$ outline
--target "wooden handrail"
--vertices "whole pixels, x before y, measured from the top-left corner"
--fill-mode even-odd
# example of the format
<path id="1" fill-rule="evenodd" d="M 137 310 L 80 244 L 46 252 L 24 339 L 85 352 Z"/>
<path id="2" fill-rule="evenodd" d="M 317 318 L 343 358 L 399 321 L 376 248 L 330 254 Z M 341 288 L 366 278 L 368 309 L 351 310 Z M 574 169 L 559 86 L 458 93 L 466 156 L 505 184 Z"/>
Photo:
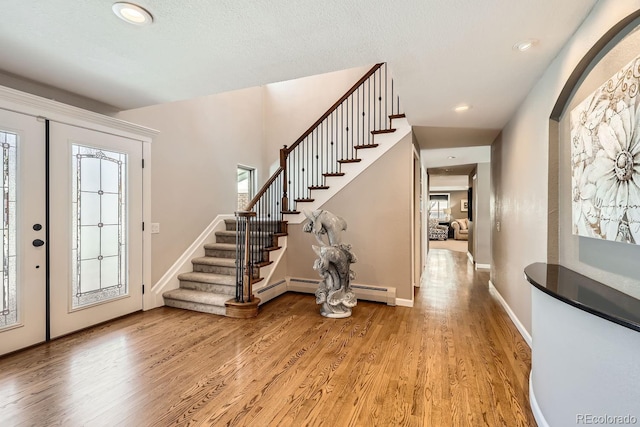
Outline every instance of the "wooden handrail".
<path id="1" fill-rule="evenodd" d="M 352 94 L 357 90 L 359 86 L 363 83 L 381 67 L 385 63 L 379 63 L 375 65 L 359 80 L 335 103 L 304 133 L 289 147 L 286 150 L 287 155 L 293 151 L 307 136 L 311 134 L 314 129 L 319 125 L 343 102 Z"/>
<path id="2" fill-rule="evenodd" d="M 248 203 L 244 209 L 248 211 L 252 210 L 257 203 L 270 186 L 281 173 L 285 172 L 285 181 L 283 185 L 285 195 L 287 186 L 286 179 L 286 158 L 306 137 L 312 133 L 314 129 L 318 126 L 341 104 L 351 95 L 370 77 L 385 63 L 379 63 L 375 65 L 361 78 L 337 101 L 305 132 L 289 147 L 284 147 L 281 151 L 280 161 L 281 165 L 256 194 L 252 200 Z M 286 202 L 286 194 L 282 199 Z M 283 202 L 283 208 L 285 207 Z"/>
<path id="3" fill-rule="evenodd" d="M 256 204 L 272 183 L 277 179 L 278 175 L 284 171 L 283 167 L 279 167 L 270 178 L 262 187 L 254 197 L 245 208 L 245 211 L 250 211 Z"/>

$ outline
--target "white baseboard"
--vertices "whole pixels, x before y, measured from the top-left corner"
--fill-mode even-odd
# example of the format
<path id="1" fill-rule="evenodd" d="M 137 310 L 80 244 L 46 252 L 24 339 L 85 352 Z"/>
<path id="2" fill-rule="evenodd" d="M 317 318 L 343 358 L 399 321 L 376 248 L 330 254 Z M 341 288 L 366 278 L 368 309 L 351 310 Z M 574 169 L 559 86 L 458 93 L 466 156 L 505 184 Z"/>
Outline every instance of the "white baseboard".
<path id="1" fill-rule="evenodd" d="M 536 398 L 533 386 L 533 380 L 531 372 L 529 378 L 529 394 L 530 406 L 538 427 L 550 427 L 544 416 L 540 408 Z"/>
<path id="2" fill-rule="evenodd" d="M 387 305 L 394 306 L 397 304 L 396 291 L 396 287 L 390 287 L 372 286 L 364 284 L 357 284 L 355 283 L 351 285 L 353 289 L 357 299 L 362 300 L 380 302 L 386 303 Z M 314 294 L 320 281 L 315 279 L 293 278 L 288 277 L 287 280 L 287 291 L 300 292 Z"/>
<path id="3" fill-rule="evenodd" d="M 532 343 L 532 337 L 510 307 L 489 279 L 488 285 L 489 285 L 490 292 L 494 294 L 507 313 L 527 344 L 531 349 Z"/>
<path id="4" fill-rule="evenodd" d="M 467 256 L 471 263 L 474 263 L 473 255 L 469 252 L 467 252 Z"/>
<path id="5" fill-rule="evenodd" d="M 491 268 L 490 264 L 485 264 L 477 263 L 476 262 L 475 267 L 476 270 L 481 269 L 489 269 Z"/>
<path id="6" fill-rule="evenodd" d="M 204 243 L 215 243 L 215 232 L 221 230 L 225 229 L 224 219 L 234 219 L 235 215 L 218 215 L 165 273 L 144 296 L 144 309 L 147 310 L 165 305 L 162 295 L 166 291 L 179 288 L 179 281 L 177 277 L 179 274 L 193 271 L 191 260 L 197 257 L 205 256 Z"/>
<path id="7" fill-rule="evenodd" d="M 413 307 L 414 305 L 414 301 L 409 299 L 404 299 L 396 298 L 396 305 L 398 306 L 409 307 Z"/>

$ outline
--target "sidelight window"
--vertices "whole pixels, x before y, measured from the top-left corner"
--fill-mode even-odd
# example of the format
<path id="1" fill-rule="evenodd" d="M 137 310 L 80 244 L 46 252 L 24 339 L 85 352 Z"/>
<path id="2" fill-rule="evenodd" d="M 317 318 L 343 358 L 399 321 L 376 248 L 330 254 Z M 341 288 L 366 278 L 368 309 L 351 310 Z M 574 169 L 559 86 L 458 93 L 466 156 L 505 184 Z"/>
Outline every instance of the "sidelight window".
<path id="1" fill-rule="evenodd" d="M 2 218 L 0 222 L 0 252 L 2 259 L 0 266 L 0 273 L 2 277 L 2 283 L 0 287 L 0 328 L 7 327 L 18 323 L 18 307 L 16 247 L 16 180 L 17 135 L 9 132 L 0 131 L 0 147 L 2 154 L 2 172 L 0 187 L 2 194 Z"/>

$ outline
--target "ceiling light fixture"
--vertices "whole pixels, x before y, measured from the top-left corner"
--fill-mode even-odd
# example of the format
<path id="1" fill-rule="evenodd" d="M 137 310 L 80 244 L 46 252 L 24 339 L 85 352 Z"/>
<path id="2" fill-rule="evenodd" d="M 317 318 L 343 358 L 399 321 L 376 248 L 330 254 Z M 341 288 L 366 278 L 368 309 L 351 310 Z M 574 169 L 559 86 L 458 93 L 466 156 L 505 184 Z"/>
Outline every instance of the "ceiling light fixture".
<path id="1" fill-rule="evenodd" d="M 522 52 L 527 51 L 538 43 L 538 39 L 528 39 L 517 43 L 513 45 L 513 49 Z"/>
<path id="2" fill-rule="evenodd" d="M 467 111 L 471 108 L 471 106 L 466 104 L 462 104 L 457 106 L 454 108 L 454 111 L 459 113 Z"/>
<path id="3" fill-rule="evenodd" d="M 131 24 L 141 26 L 148 25 L 153 22 L 153 17 L 147 10 L 135 4 L 123 2 L 113 3 L 112 9 L 116 16 L 125 21 Z"/>
<path id="4" fill-rule="evenodd" d="M 457 157 L 453 156 L 448 156 L 448 159 L 454 159 Z"/>

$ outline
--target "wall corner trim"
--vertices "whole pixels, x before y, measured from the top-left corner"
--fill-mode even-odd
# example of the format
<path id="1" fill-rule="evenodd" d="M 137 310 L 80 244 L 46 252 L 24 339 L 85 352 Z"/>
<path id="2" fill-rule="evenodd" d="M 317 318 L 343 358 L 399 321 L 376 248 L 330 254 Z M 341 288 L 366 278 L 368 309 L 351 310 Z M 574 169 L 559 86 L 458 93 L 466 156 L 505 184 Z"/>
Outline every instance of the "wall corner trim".
<path id="1" fill-rule="evenodd" d="M 539 427 L 550 427 L 544 416 L 538 404 L 533 385 L 533 380 L 531 372 L 529 378 L 529 394 L 530 406 L 536 422 Z"/>
<path id="2" fill-rule="evenodd" d="M 414 301 L 409 299 L 396 298 L 396 304 L 397 306 L 408 307 L 412 308 L 414 305 Z"/>
<path id="3" fill-rule="evenodd" d="M 492 282 L 490 279 L 488 283 L 490 292 L 496 297 L 507 313 L 511 320 L 519 331 L 523 338 L 530 348 L 532 347 L 532 337 L 507 303 Z"/>

